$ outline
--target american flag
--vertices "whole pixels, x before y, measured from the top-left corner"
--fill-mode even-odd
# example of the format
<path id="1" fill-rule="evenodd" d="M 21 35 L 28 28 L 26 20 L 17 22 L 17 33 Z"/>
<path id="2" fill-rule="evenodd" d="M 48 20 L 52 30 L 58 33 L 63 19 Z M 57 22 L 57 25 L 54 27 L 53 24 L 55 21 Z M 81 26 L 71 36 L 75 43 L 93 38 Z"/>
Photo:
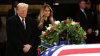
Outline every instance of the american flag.
<path id="1" fill-rule="evenodd" d="M 100 44 L 82 44 L 80 45 L 67 45 L 55 46 L 51 48 L 49 48 L 40 55 L 43 56 L 100 56 Z"/>

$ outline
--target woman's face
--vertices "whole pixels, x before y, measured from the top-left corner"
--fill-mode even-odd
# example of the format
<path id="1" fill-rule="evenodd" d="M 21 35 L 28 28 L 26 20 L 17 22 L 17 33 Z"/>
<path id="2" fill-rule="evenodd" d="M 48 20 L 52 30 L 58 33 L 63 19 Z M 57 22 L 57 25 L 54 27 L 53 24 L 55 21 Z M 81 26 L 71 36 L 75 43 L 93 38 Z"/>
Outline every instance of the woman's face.
<path id="1" fill-rule="evenodd" d="M 42 16 L 49 17 L 50 15 L 50 10 L 47 6 L 44 10 L 44 15 Z"/>

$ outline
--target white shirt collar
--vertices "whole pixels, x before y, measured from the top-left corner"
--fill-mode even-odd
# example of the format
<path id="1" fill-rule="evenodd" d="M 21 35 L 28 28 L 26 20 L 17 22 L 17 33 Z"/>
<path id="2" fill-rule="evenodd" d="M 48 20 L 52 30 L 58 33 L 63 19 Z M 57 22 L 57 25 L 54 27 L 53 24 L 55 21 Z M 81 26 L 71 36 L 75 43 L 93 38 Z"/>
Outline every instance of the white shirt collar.
<path id="1" fill-rule="evenodd" d="M 23 18 L 18 15 L 21 21 L 22 21 Z M 25 18 L 24 19 L 25 21 Z"/>
<path id="2" fill-rule="evenodd" d="M 83 12 L 84 12 L 84 9 L 79 9 Z"/>

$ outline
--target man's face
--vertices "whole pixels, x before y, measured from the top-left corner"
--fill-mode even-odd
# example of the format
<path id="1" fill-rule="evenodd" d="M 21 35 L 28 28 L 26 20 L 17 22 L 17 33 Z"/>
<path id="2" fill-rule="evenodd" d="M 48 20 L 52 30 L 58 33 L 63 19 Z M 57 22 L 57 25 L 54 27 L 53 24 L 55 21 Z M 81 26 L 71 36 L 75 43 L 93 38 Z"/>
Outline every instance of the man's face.
<path id="1" fill-rule="evenodd" d="M 79 5 L 80 5 L 80 8 L 85 9 L 86 7 L 86 2 L 85 1 L 81 1 Z"/>
<path id="2" fill-rule="evenodd" d="M 28 8 L 24 7 L 18 7 L 17 12 L 20 17 L 25 18 L 27 16 L 27 12 Z"/>

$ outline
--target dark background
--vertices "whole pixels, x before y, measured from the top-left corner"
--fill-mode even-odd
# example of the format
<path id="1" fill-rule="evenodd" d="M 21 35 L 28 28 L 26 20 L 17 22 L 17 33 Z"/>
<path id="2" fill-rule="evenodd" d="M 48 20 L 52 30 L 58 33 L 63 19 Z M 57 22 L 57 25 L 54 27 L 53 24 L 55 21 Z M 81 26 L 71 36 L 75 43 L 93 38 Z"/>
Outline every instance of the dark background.
<path id="1" fill-rule="evenodd" d="M 73 18 L 78 8 L 78 1 L 80 0 L 17 0 L 20 2 L 24 2 L 30 4 L 44 4 L 45 2 L 51 5 L 52 8 L 54 12 L 54 18 L 57 20 L 63 20 L 67 18 L 68 17 L 69 17 Z M 16 0 L 0 0 L 0 4 L 11 4 Z M 94 9 L 94 11 L 96 6 L 95 5 L 99 3 L 100 3 L 100 0 L 90 0 L 92 2 Z M 39 12 L 30 14 L 30 16 L 31 16 L 35 15 L 36 17 L 38 13 Z M 54 5 L 54 3 L 59 3 L 59 5 Z M 87 0 L 85 0 L 87 1 L 89 0 Z M 6 14 L 5 13 L 5 15 L 6 15 Z M 33 14 L 33 15 L 32 15 L 32 14 Z"/>
<path id="2" fill-rule="evenodd" d="M 53 12 L 55 20 L 61 20 L 59 21 L 66 19 L 67 19 L 67 17 L 73 18 L 75 15 L 79 6 L 78 5 L 78 1 L 80 0 L 19 0 L 19 2 L 23 2 L 34 5 L 37 4 L 44 4 L 45 2 L 49 4 L 49 6 L 50 4 L 52 8 L 54 13 Z M 2 56 L 4 56 L 5 52 L 4 54 L 6 46 L 6 45 L 5 41 L 4 43 L 0 43 L 0 56 L 1 56 L 2 53 Z M 12 3 L 16 0 L 0 0 L 0 5 L 7 5 L 5 4 L 9 5 L 10 4 L 14 4 Z M 89 0 L 92 2 L 92 6 L 95 11 L 96 9 L 96 4 L 100 4 L 100 0 Z M 32 17 L 34 17 L 38 16 L 39 12 L 40 11 L 37 11 L 27 14 Z M 0 17 L 3 16 L 7 16 L 8 13 L 7 12 L 3 13 L 5 12 L 0 12 Z M 54 5 L 54 3 L 59 3 L 59 5 Z M 86 1 L 87 1 L 88 0 L 86 0 Z M 34 11 L 34 10 L 33 9 L 33 11 Z"/>
<path id="3" fill-rule="evenodd" d="M 78 3 L 76 2 L 80 0 L 19 0 L 20 2 L 24 2 L 33 3 L 37 3 L 50 2 L 55 2 L 66 3 L 70 3 L 68 2 L 73 3 Z M 7 4 L 5 3 L 11 3 L 12 1 L 16 1 L 14 0 L 0 0 L 0 4 L 5 4 L 3 3 Z M 91 2 L 96 3 L 100 3 L 100 0 L 90 0 Z M 88 0 L 86 0 L 86 1 L 87 1 Z"/>

